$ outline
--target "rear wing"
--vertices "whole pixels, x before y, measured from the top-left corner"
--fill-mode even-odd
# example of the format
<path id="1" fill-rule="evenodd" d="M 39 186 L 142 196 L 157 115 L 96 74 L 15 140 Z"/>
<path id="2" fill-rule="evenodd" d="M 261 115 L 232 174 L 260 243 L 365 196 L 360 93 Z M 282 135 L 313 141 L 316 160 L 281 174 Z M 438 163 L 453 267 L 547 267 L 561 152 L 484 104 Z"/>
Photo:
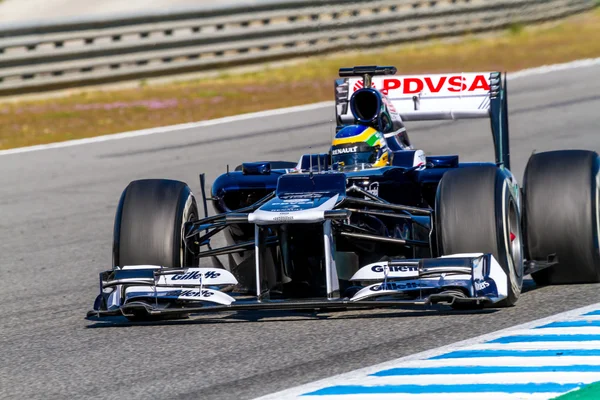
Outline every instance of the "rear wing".
<path id="1" fill-rule="evenodd" d="M 383 72 L 371 77 L 371 87 L 377 89 L 390 100 L 390 111 L 398 113 L 403 121 L 449 120 L 471 118 L 490 118 L 492 134 L 494 142 L 496 163 L 500 166 L 510 168 L 508 113 L 506 86 L 506 76 L 498 72 L 445 74 L 400 76 L 388 75 Z M 340 69 L 340 75 L 345 77 L 335 81 L 337 125 L 353 124 L 354 118 L 350 110 L 349 101 L 352 94 L 364 86 L 364 76 L 351 76 L 350 69 L 344 69 L 344 74 Z M 372 67 L 387 72 L 386 67 Z"/>

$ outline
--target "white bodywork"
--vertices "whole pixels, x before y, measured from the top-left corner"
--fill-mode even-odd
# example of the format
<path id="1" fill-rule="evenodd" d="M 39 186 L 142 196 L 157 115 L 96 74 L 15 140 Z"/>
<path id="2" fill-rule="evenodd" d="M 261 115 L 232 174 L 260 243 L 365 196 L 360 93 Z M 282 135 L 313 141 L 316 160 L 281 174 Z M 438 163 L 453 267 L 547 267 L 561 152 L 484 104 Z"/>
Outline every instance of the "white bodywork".
<path id="1" fill-rule="evenodd" d="M 317 207 L 309 208 L 302 208 L 291 203 L 284 209 L 282 208 L 277 211 L 265 210 L 265 206 L 249 214 L 248 221 L 255 224 L 260 225 L 288 223 L 310 223 L 321 222 L 325 220 L 324 215 L 324 211 L 333 210 L 338 200 L 339 195 L 335 195 Z M 283 201 L 277 198 L 266 205 L 270 205 L 274 201 Z"/>
<path id="2" fill-rule="evenodd" d="M 482 72 L 480 73 L 437 74 L 425 75 L 389 76 L 373 76 L 371 85 L 386 95 L 391 102 L 392 107 L 391 112 L 398 113 L 403 121 L 452 119 L 467 118 L 489 118 L 490 94 L 490 72 Z M 362 78 L 358 77 L 348 78 L 348 101 L 356 90 L 362 88 Z M 348 107 L 345 114 L 340 113 L 342 109 L 338 108 L 337 113 L 344 119 L 353 118 L 351 112 Z"/>

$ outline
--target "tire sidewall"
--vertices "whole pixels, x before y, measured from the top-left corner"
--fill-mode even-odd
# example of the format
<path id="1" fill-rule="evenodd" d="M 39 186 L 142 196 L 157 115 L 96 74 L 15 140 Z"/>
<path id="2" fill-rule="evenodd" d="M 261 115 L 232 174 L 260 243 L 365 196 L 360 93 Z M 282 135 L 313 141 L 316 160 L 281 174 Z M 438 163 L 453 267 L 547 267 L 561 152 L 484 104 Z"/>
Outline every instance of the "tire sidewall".
<path id="1" fill-rule="evenodd" d="M 122 193 L 118 204 L 114 222 L 113 233 L 112 261 L 112 268 L 113 270 L 120 265 L 119 256 L 120 241 L 121 225 L 122 215 L 127 189 L 127 187 Z"/>

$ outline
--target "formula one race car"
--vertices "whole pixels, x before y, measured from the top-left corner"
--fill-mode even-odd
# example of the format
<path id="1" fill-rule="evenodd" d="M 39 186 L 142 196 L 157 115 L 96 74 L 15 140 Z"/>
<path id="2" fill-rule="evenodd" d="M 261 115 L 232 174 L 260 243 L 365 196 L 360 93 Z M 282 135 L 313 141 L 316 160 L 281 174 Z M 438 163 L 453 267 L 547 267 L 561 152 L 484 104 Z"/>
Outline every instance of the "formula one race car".
<path id="1" fill-rule="evenodd" d="M 340 69 L 341 79 L 335 81 L 337 136 L 329 153 L 303 155 L 298 162 L 251 162 L 219 176 L 213 184 L 211 198 L 207 199 L 201 174 L 202 202 L 205 218 L 199 218 L 197 202 L 187 183 L 161 179 L 132 181 L 123 192 L 117 210 L 114 229 L 113 268 L 100 274 L 100 293 L 88 317 L 123 315 L 131 319 L 176 318 L 207 311 L 262 309 L 334 309 L 442 305 L 458 308 L 500 307 L 514 305 L 519 297 L 524 276 L 530 274 L 538 284 L 600 282 L 599 223 L 599 157 L 594 151 L 564 150 L 534 154 L 528 161 L 522 190 L 510 171 L 506 77 L 497 72 L 418 76 L 395 76 L 395 67 L 356 67 Z M 460 163 L 457 155 L 429 156 L 411 147 L 403 122 L 463 118 L 490 118 L 496 163 Z M 210 239 L 223 232 L 228 245 L 214 249 Z M 218 214 L 208 217 L 207 201 L 211 201 Z"/>

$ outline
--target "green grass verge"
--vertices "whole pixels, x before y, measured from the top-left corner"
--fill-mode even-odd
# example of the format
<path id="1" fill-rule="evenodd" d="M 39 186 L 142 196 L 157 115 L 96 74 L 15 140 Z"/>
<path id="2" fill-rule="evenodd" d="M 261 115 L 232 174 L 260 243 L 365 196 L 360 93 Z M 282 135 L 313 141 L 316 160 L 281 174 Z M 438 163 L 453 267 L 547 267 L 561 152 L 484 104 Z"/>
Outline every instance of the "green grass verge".
<path id="1" fill-rule="evenodd" d="M 488 37 L 466 36 L 456 41 L 431 41 L 425 44 L 394 46 L 374 51 L 356 51 L 327 56 L 311 57 L 291 67 L 267 67 L 259 72 L 236 74 L 223 74 L 215 78 L 208 78 L 165 84 L 150 84 L 142 80 L 138 87 L 117 90 L 95 89 L 62 97 L 39 100 L 0 102 L 0 149 L 47 143 L 140 129 L 216 118 L 236 114 L 297 105 L 333 99 L 332 83 L 340 66 L 372 64 L 397 66 L 399 74 L 449 72 L 465 72 L 479 70 L 515 71 L 525 68 L 600 56 L 600 10 L 596 9 L 587 13 L 572 17 L 560 23 L 529 28 L 517 24 L 501 34 Z"/>
<path id="2" fill-rule="evenodd" d="M 576 390 L 560 396 L 553 399 L 554 400 L 596 400 L 600 399 L 600 381 L 592 384 L 588 385 Z"/>

